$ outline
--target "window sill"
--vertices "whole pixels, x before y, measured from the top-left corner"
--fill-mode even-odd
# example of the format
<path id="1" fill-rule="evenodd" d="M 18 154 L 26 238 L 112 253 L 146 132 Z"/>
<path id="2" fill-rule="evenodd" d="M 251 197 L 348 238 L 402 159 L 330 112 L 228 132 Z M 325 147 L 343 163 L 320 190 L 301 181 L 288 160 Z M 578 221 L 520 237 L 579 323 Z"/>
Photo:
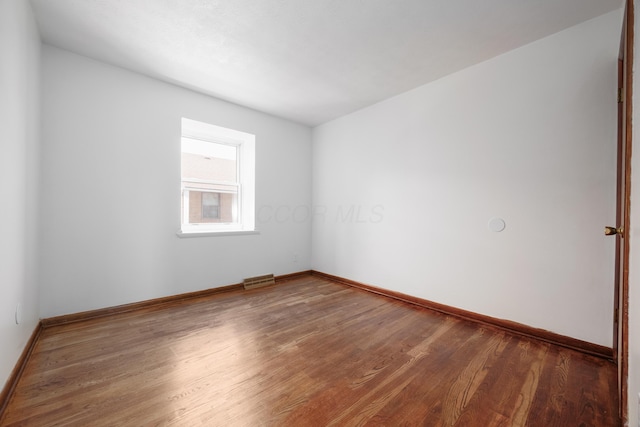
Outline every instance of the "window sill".
<path id="1" fill-rule="evenodd" d="M 230 231 L 207 231 L 187 232 L 179 231 L 175 234 L 180 238 L 206 237 L 228 236 L 245 235 L 256 235 L 261 233 L 256 230 L 238 230 L 234 231 L 228 230 Z"/>

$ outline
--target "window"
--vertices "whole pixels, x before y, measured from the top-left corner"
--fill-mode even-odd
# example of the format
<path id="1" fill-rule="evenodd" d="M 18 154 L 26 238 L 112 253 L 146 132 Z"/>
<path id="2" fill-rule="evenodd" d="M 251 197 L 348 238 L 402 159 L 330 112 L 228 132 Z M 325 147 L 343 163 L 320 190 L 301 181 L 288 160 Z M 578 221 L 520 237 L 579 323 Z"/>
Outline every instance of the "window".
<path id="1" fill-rule="evenodd" d="M 202 195 L 202 220 L 220 220 L 220 193 L 208 192 L 204 192 Z"/>
<path id="2" fill-rule="evenodd" d="M 181 154 L 181 185 L 182 197 L 181 208 L 182 218 L 181 233 L 211 233 L 229 231 L 253 231 L 255 223 L 254 215 L 255 197 L 254 193 L 255 179 L 255 136 L 250 134 L 183 118 L 182 123 Z"/>

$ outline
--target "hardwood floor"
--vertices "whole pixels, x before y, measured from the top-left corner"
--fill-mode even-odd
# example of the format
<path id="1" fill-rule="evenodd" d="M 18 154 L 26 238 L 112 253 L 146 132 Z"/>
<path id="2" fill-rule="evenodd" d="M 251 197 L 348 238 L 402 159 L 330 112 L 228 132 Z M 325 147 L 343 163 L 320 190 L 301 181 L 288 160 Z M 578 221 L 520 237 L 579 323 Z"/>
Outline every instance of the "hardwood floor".
<path id="1" fill-rule="evenodd" d="M 150 309 L 44 329 L 0 423 L 4 426 L 118 426 L 167 425 L 186 426 L 326 426 L 376 425 L 399 426 L 619 426 L 617 415 L 616 368 L 611 362 L 448 316 L 311 276 L 260 289 L 232 292 L 188 301 L 163 309 Z"/>

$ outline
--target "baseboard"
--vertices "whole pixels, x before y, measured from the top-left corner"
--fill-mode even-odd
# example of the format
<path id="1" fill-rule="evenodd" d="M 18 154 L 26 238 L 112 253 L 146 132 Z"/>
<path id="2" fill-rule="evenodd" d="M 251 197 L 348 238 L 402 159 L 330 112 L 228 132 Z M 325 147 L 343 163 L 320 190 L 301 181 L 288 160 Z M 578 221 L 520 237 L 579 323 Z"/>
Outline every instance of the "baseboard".
<path id="1" fill-rule="evenodd" d="M 187 300 L 202 298 L 221 293 L 239 290 L 243 290 L 242 284 L 235 284 L 226 286 L 181 294 L 164 297 L 116 306 L 109 307 L 81 312 L 41 319 L 44 328 L 83 321 L 91 319 L 104 317 L 113 315 L 162 307 L 168 307 L 180 304 Z"/>
<path id="2" fill-rule="evenodd" d="M 43 328 L 78 322 L 91 319 L 104 317 L 123 313 L 168 307 L 181 304 L 188 300 L 207 298 L 217 294 L 234 291 L 244 291 L 243 284 L 239 283 L 215 288 L 169 296 L 116 306 L 64 315 L 42 319 L 41 322 Z M 312 271 L 308 270 L 274 277 L 276 284 L 297 278 L 310 275 Z"/>
<path id="3" fill-rule="evenodd" d="M 276 283 L 288 281 L 301 278 L 302 277 L 309 276 L 312 274 L 312 270 L 305 270 L 307 271 L 302 271 L 288 274 L 284 275 L 276 276 L 275 279 Z"/>
<path id="4" fill-rule="evenodd" d="M 408 295 L 358 282 L 321 272 L 312 270 L 311 274 L 332 281 L 412 304 L 449 315 L 501 329 L 519 335 L 528 337 L 609 360 L 614 360 L 614 350 L 610 348 L 536 328 L 515 322 L 496 318 L 472 312 Z"/>
<path id="5" fill-rule="evenodd" d="M 2 420 L 5 410 L 8 405 L 19 380 L 30 357 L 41 333 L 42 329 L 42 323 L 38 322 L 19 358 L 15 365 L 0 394 L 0 424 Z"/>

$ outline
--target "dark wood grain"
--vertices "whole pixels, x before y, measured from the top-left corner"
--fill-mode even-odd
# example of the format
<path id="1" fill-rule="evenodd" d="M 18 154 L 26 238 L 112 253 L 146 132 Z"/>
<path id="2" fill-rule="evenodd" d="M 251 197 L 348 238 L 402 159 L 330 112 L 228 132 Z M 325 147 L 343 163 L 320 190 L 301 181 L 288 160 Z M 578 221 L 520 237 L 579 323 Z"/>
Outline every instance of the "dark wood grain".
<path id="1" fill-rule="evenodd" d="M 4 426 L 92 425 L 285 426 L 425 425 L 430 426 L 617 426 L 616 365 L 603 359 L 377 295 L 310 275 L 261 289 L 232 291 L 149 310 L 129 312 L 44 328 L 0 423 Z"/>
<path id="2" fill-rule="evenodd" d="M 615 292 L 618 314 L 616 331 L 616 358 L 618 365 L 618 392 L 620 405 L 619 412 L 624 424 L 628 422 L 628 364 L 629 354 L 628 347 L 629 325 L 629 274 L 631 199 L 631 188 L 632 178 L 631 164 L 633 141 L 633 72 L 635 35 L 634 31 L 635 21 L 634 2 L 627 0 L 625 4 L 624 21 L 621 43 L 620 57 L 622 64 L 621 88 L 623 89 L 622 104 L 622 109 L 618 111 L 619 117 L 619 123 L 618 136 L 620 144 L 618 155 L 619 163 L 618 168 L 618 222 L 625 229 L 626 238 L 617 237 L 617 259 L 618 274 Z"/>
<path id="3" fill-rule="evenodd" d="M 313 275 L 361 289 L 401 301 L 406 302 L 443 313 L 505 330 L 509 332 L 533 338 L 553 344 L 565 347 L 610 360 L 614 360 L 614 353 L 612 348 L 606 347 L 548 331 L 539 328 L 535 328 L 515 322 L 496 318 L 464 310 L 394 291 L 362 283 L 322 272 L 312 271 Z"/>

